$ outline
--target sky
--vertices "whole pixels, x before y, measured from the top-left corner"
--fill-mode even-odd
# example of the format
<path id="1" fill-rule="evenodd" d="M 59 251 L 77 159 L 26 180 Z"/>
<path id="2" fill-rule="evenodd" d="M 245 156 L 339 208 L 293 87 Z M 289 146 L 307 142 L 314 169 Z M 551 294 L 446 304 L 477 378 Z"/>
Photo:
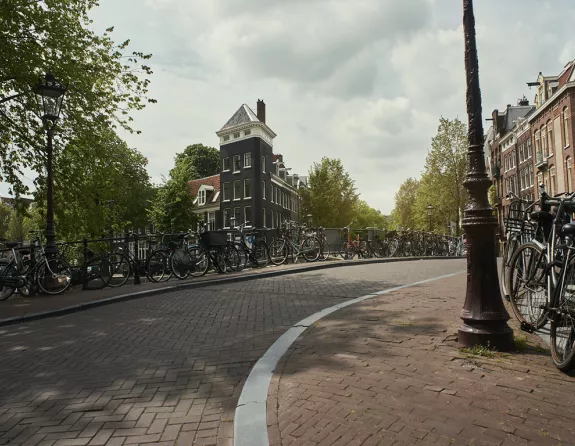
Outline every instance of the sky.
<path id="1" fill-rule="evenodd" d="M 121 134 L 131 147 L 137 148 L 149 159 L 148 170 L 155 183 L 172 168 L 174 155 L 195 142 L 218 147 L 216 132 L 244 102 L 255 110 L 257 99 L 266 101 L 267 124 L 277 133 L 273 152 L 281 153 L 294 174 L 306 175 L 311 165 L 325 156 L 341 159 L 365 202 L 387 214 L 393 209 L 395 192 L 407 177 L 419 177 L 440 117 L 466 121 L 464 58 L 461 0 L 102 0 L 91 16 L 98 31 L 113 25 L 116 42 L 131 38 L 131 49 L 154 54 L 149 64 L 154 70 L 149 94 L 159 102 L 133 114 L 135 127 L 143 134 Z M 475 0 L 475 9 L 484 119 L 489 117 L 493 109 L 516 103 L 524 93 L 531 102 L 535 94 L 525 83 L 536 79 L 539 72 L 556 76 L 575 55 L 575 35 L 571 32 L 575 17 L 575 3 L 571 0 Z M 7 185 L 0 185 L 0 193 L 6 193 Z"/>

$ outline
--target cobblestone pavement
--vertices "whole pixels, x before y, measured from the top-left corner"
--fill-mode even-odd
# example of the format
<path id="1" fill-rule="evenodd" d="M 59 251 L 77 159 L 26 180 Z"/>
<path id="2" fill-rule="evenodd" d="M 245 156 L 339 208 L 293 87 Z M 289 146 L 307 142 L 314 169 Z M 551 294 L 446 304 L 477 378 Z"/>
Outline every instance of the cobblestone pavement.
<path id="1" fill-rule="evenodd" d="M 255 362 L 277 338 L 293 324 L 312 313 L 346 299 L 394 286 L 462 270 L 465 260 L 432 260 L 423 261 L 355 266 L 221 285 L 128 301 L 64 316 L 0 328 L 0 444 L 21 445 L 124 445 L 132 444 L 189 445 L 232 445 L 234 406 L 243 382 Z"/>
<path id="2" fill-rule="evenodd" d="M 509 322 L 516 332 L 516 344 L 522 352 L 496 354 L 492 359 L 458 349 L 456 335 L 465 289 L 465 274 L 383 295 L 335 312 L 308 329 L 282 358 L 270 385 L 268 404 L 268 431 L 271 445 L 339 446 L 406 445 L 537 445 L 563 446 L 575 444 L 575 379 L 560 372 L 554 368 L 548 351 L 537 336 L 520 333 L 514 320 Z"/>

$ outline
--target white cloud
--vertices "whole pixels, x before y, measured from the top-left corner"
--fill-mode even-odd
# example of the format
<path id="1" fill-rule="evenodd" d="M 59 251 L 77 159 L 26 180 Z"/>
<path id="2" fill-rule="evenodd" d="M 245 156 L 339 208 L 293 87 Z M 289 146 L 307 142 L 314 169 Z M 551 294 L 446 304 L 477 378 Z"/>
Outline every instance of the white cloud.
<path id="1" fill-rule="evenodd" d="M 102 0 L 92 15 L 99 30 L 114 24 L 116 40 L 130 38 L 135 49 L 153 53 L 151 94 L 160 102 L 134 115 L 136 126 L 143 130 L 143 135 L 123 135 L 130 145 L 138 148 L 150 159 L 149 170 L 155 181 L 171 169 L 174 155 L 192 142 L 217 145 L 215 133 L 243 102 L 254 107 L 258 97 L 266 100 L 269 125 L 278 133 L 274 150 L 283 154 L 295 173 L 305 174 L 312 163 L 324 156 L 341 158 L 367 202 L 385 212 L 391 212 L 395 192 L 406 177 L 419 175 L 440 116 L 466 120 L 461 1 L 440 0 L 218 0 L 200 1 L 178 0 Z M 525 94 L 533 98 L 525 83 L 536 78 L 538 71 L 556 75 L 568 60 L 575 57 L 575 40 L 570 29 L 575 17 L 575 6 L 570 0 L 505 2 L 498 0 L 481 0 L 475 4 L 484 117 Z"/>

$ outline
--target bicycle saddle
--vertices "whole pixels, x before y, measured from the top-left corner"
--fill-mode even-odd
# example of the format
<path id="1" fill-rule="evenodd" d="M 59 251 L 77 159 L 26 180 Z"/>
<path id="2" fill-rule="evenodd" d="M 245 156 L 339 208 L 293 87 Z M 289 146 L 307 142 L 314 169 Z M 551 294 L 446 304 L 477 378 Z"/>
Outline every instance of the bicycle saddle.
<path id="1" fill-rule="evenodd" d="M 533 220 L 537 221 L 546 220 L 551 220 L 554 218 L 552 214 L 546 211 L 540 211 L 535 211 L 530 213 L 530 219 Z"/>
<path id="2" fill-rule="evenodd" d="M 20 243 L 21 242 L 12 241 L 14 242 L 6 242 L 4 243 L 7 248 L 10 249 L 17 247 Z"/>

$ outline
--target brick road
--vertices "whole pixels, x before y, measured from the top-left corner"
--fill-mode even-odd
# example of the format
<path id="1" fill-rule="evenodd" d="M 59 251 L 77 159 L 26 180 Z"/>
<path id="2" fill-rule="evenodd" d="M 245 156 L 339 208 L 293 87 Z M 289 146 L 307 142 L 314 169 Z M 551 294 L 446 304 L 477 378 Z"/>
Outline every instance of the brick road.
<path id="1" fill-rule="evenodd" d="M 460 275 L 381 296 L 337 311 L 306 331 L 282 359 L 272 380 L 268 401 L 268 431 L 272 445 L 338 446 L 405 445 L 544 445 L 563 446 L 575 444 L 575 379 L 556 371 L 547 350 L 543 351 L 541 340 L 534 335 L 528 335 L 526 349 L 521 353 L 506 354 L 488 358 L 460 351 L 455 340 L 465 288 L 465 275 Z"/>
<path id="2" fill-rule="evenodd" d="M 0 328 L 0 444 L 21 445 L 124 445 L 132 444 L 189 445 L 231 445 L 235 404 L 242 384 L 254 363 L 277 338 L 294 323 L 321 309 L 341 301 L 386 288 L 464 269 L 464 260 L 436 260 L 347 267 L 178 292 L 115 304 L 65 316 Z"/>

